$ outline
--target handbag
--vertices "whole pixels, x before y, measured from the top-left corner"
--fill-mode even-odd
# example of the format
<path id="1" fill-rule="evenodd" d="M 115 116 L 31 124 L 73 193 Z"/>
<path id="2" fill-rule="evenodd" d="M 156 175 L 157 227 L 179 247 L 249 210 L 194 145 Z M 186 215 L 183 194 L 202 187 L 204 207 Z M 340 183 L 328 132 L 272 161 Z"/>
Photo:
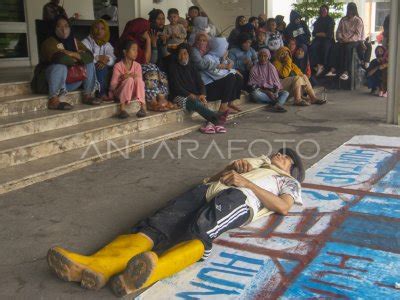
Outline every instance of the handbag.
<path id="1" fill-rule="evenodd" d="M 69 84 L 77 82 L 86 80 L 87 78 L 87 73 L 86 66 L 81 64 L 77 64 L 72 66 L 71 65 L 68 69 L 68 72 L 66 80 L 66 83 Z M 79 49 L 75 38 L 75 43 L 77 51 Z"/>

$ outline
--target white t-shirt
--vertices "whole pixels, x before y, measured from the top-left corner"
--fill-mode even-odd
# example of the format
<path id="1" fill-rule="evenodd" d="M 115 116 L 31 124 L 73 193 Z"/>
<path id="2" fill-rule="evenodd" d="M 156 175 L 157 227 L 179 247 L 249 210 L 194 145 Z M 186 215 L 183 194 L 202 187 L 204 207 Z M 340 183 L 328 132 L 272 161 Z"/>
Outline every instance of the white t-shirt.
<path id="1" fill-rule="evenodd" d="M 303 204 L 301 196 L 301 186 L 298 181 L 292 178 L 286 176 L 280 175 L 275 175 L 271 176 L 268 176 L 251 181 L 261 188 L 270 192 L 277 196 L 280 196 L 285 194 L 289 195 L 293 198 L 295 203 L 301 205 Z M 248 202 L 247 203 L 253 210 L 256 215 L 264 206 L 254 193 L 254 192 L 249 189 L 245 188 L 239 188 L 247 197 Z"/>

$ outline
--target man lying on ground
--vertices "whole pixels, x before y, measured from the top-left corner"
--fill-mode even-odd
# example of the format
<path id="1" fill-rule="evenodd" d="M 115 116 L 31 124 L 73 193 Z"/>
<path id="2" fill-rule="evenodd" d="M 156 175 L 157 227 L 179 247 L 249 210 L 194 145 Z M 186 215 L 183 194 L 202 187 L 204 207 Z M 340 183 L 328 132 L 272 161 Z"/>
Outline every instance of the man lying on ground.
<path id="1" fill-rule="evenodd" d="M 203 184 L 197 186 L 170 201 L 167 205 L 148 218 L 140 222 L 132 229 L 132 233 L 120 236 L 90 257 L 71 252 L 59 247 L 54 247 L 49 250 L 47 260 L 50 268 L 63 280 L 80 282 L 82 287 L 95 290 L 103 287 L 113 275 L 111 282 L 114 293 L 118 296 L 137 295 L 156 282 L 172 275 L 209 256 L 212 248 L 212 241 L 226 231 L 246 225 L 253 221 L 270 213 L 286 215 L 294 203 L 302 204 L 300 183 L 304 178 L 304 171 L 301 159 L 296 152 L 290 149 L 282 149 L 270 156 L 235 160 L 219 173 L 205 180 Z"/>

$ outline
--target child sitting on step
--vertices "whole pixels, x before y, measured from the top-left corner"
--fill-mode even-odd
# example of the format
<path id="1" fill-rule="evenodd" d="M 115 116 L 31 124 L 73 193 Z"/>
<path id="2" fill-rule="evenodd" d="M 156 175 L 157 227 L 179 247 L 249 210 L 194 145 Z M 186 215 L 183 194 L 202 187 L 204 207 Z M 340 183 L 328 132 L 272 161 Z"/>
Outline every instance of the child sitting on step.
<path id="1" fill-rule="evenodd" d="M 140 104 L 140 109 L 137 113 L 136 116 L 140 118 L 146 116 L 145 91 L 145 87 L 142 75 L 142 69 L 140 64 L 135 61 L 138 53 L 138 44 L 134 41 L 127 41 L 122 49 L 123 51 L 124 58 L 114 66 L 112 79 L 110 85 L 110 97 L 112 97 L 120 102 L 120 112 L 118 117 L 122 119 L 130 117 L 125 108 L 132 100 L 138 101 Z"/>

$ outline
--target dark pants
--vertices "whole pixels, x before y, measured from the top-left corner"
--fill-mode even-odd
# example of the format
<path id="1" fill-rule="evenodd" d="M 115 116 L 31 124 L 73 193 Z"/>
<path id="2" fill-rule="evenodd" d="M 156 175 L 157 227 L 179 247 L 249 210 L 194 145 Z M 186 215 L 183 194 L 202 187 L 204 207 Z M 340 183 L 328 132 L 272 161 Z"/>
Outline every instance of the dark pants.
<path id="1" fill-rule="evenodd" d="M 322 65 L 327 68 L 331 67 L 330 60 L 331 51 L 335 42 L 331 39 L 318 37 L 313 40 L 313 41 L 310 47 L 310 63 L 312 67 L 313 67 L 319 64 Z"/>
<path id="2" fill-rule="evenodd" d="M 100 89 L 99 94 L 100 97 L 106 95 L 108 92 L 109 81 L 110 77 L 109 76 L 111 69 L 106 66 L 102 69 L 100 69 L 96 68 L 96 78 L 100 85 Z"/>
<path id="3" fill-rule="evenodd" d="M 359 42 L 351 42 L 349 43 L 338 43 L 338 69 L 340 73 L 346 72 L 350 73 L 353 56 L 353 51 L 356 50 L 359 45 Z"/>
<path id="4" fill-rule="evenodd" d="M 213 123 L 214 125 L 218 125 L 219 121 L 219 117 L 220 117 L 222 113 L 216 112 L 213 111 L 207 108 L 200 100 L 188 98 L 186 102 L 186 110 L 190 112 L 196 112 L 205 119 L 209 122 Z"/>
<path id="5" fill-rule="evenodd" d="M 207 185 L 199 185 L 177 197 L 171 201 L 164 207 L 148 218 L 136 225 L 132 230 L 133 233 L 139 232 L 143 233 L 150 237 L 154 242 L 154 247 L 156 251 L 159 249 L 166 249 L 172 247 L 178 241 L 183 240 L 200 239 L 204 244 L 206 249 L 203 258 L 207 258 L 211 251 L 213 240 L 223 233 L 231 229 L 240 227 L 246 223 L 250 216 L 250 212 L 249 208 L 245 203 L 246 197 L 240 190 L 233 188 L 225 190 L 220 193 L 209 202 L 206 201 Z"/>
<path id="6" fill-rule="evenodd" d="M 239 80 L 235 74 L 229 74 L 223 78 L 212 82 L 206 85 L 207 99 L 209 101 L 216 101 L 221 100 L 222 103 L 226 103 L 231 102 L 237 98 L 239 93 L 240 98 L 240 89 L 242 88 L 237 86 Z"/>

